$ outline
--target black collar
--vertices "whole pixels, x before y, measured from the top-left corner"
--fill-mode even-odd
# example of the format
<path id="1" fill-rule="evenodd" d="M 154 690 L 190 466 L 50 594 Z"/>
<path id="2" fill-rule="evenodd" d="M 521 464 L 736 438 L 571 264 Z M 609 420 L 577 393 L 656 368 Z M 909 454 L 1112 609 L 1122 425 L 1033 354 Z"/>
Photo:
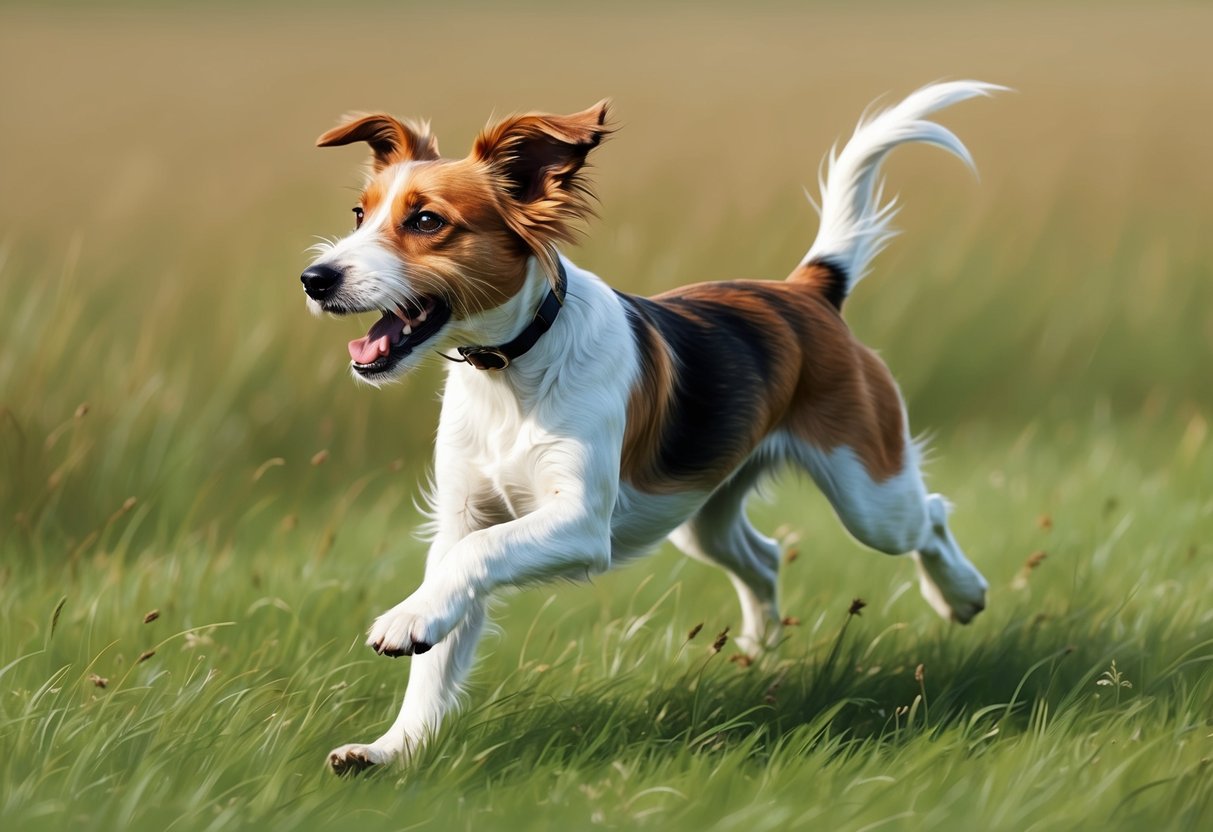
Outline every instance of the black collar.
<path id="1" fill-rule="evenodd" d="M 511 362 L 530 350 L 542 335 L 550 329 L 563 304 L 567 289 L 567 275 L 562 262 L 557 259 L 558 272 L 556 284 L 549 291 L 539 307 L 533 319 L 519 335 L 505 344 L 498 346 L 461 346 L 457 348 L 464 362 L 479 370 L 502 370 L 509 366 Z"/>

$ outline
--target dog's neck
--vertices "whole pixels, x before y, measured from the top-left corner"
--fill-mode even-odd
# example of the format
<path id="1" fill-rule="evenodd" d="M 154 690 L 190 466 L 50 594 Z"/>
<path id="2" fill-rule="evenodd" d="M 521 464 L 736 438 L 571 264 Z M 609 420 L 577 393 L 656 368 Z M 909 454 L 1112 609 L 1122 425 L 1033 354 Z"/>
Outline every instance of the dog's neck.
<path id="1" fill-rule="evenodd" d="M 463 363 L 452 365 L 451 372 L 468 373 L 482 377 L 486 384 L 504 384 L 513 389 L 520 399 L 528 399 L 546 387 L 545 376 L 560 365 L 567 350 L 568 307 L 574 299 L 571 284 L 575 267 L 561 256 L 570 284 L 566 289 L 565 306 L 550 327 L 530 349 L 516 358 L 503 370 L 480 370 Z M 530 324 L 551 288 L 549 277 L 537 259 L 533 257 L 528 260 L 522 289 L 506 302 L 477 316 L 474 327 L 455 335 L 467 344 L 497 345 L 509 342 Z"/>
<path id="2" fill-rule="evenodd" d="M 533 318 L 536 311 L 551 287 L 547 276 L 536 258 L 530 257 L 526 265 L 526 273 L 522 287 L 513 297 L 496 307 L 479 313 L 459 326 L 453 335 L 459 344 L 473 344 L 494 345 L 508 342 L 517 336 Z"/>

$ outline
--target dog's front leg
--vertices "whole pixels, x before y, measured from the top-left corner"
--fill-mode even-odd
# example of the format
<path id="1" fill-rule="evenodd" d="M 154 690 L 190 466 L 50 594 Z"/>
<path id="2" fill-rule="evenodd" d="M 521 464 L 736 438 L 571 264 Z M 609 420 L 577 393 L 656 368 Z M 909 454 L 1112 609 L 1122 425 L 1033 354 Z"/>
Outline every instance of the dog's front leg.
<path id="1" fill-rule="evenodd" d="M 498 588 L 536 583 L 552 577 L 582 577 L 606 569 L 610 561 L 610 517 L 617 491 L 617 480 L 610 475 L 611 443 L 599 443 L 592 454 L 575 449 L 559 454 L 546 454 L 544 458 L 561 460 L 556 473 L 537 477 L 547 499 L 531 514 L 470 532 L 457 540 L 441 532 L 430 552 L 423 583 L 413 595 L 377 619 L 370 632 L 367 643 L 384 655 L 413 655 L 409 681 L 400 714 L 390 730 L 370 745 L 343 746 L 330 754 L 330 765 L 339 773 L 387 762 L 422 745 L 438 728 L 445 714 L 457 704 L 460 686 L 474 660 L 476 645 L 485 623 L 487 601 Z M 587 465 L 568 464 L 573 460 L 587 461 Z M 462 497 L 450 505 L 462 505 Z"/>
<path id="2" fill-rule="evenodd" d="M 457 705 L 462 683 L 474 663 L 476 648 L 486 621 L 486 605 L 482 602 L 467 605 L 464 616 L 444 639 L 423 655 L 415 655 L 412 661 L 406 691 L 400 712 L 391 727 L 373 743 L 340 746 L 329 754 L 329 764 L 337 775 L 360 771 L 374 765 L 389 763 L 402 756 L 418 750 L 439 727 L 445 714 Z"/>
<path id="3" fill-rule="evenodd" d="M 376 620 L 366 642 L 379 654 L 394 656 L 426 654 L 450 635 L 473 610 L 481 608 L 493 592 L 503 587 L 526 585 L 557 577 L 584 577 L 605 570 L 610 564 L 609 516 L 597 516 L 573 499 L 554 499 L 526 516 L 469 534 L 446 553 L 429 561 L 424 582 L 412 595 Z"/>
<path id="4" fill-rule="evenodd" d="M 470 531 L 444 551 L 432 550 L 422 584 L 412 595 L 376 620 L 366 641 L 376 652 L 391 656 L 424 654 L 446 637 L 470 612 L 500 587 L 525 585 L 556 577 L 581 577 L 608 568 L 610 561 L 610 522 L 618 490 L 618 446 L 620 430 L 611 430 L 609 425 L 601 430 L 601 441 L 546 434 L 535 440 L 537 451 L 517 464 L 526 472 L 533 511 L 513 519 Z"/>
<path id="5" fill-rule="evenodd" d="M 409 669 L 409 683 L 399 715 L 386 733 L 373 742 L 344 745 L 329 753 L 329 766 L 338 774 L 348 774 L 391 761 L 417 750 L 437 730 L 446 712 L 456 705 L 463 681 L 471 670 L 486 617 L 484 600 L 479 603 L 469 602 L 462 611 L 462 618 L 443 641 L 424 655 L 416 655 Z M 427 575 L 462 538 L 493 520 L 479 513 L 467 512 L 467 506 L 475 500 L 475 490 L 487 488 L 483 480 L 478 480 L 473 469 L 445 459 L 444 477 L 440 478 L 439 494 L 446 498 L 437 505 L 437 531 L 426 558 Z M 389 619 L 390 612 L 377 618 L 376 627 Z"/>
<path id="6" fill-rule="evenodd" d="M 445 714 L 456 705 L 461 683 L 473 663 L 476 647 L 486 619 L 486 605 L 493 591 L 504 586 L 519 586 L 558 576 L 577 577 L 604 570 L 609 564 L 609 522 L 597 521 L 563 501 L 555 502 L 521 518 L 471 534 L 445 554 L 430 559 L 425 580 L 414 594 L 375 621 L 367 641 L 379 653 L 392 656 L 413 655 L 410 676 L 401 710 L 393 726 L 373 744 L 343 746 L 330 753 L 329 764 L 340 775 L 390 761 L 421 746 L 438 729 Z"/>

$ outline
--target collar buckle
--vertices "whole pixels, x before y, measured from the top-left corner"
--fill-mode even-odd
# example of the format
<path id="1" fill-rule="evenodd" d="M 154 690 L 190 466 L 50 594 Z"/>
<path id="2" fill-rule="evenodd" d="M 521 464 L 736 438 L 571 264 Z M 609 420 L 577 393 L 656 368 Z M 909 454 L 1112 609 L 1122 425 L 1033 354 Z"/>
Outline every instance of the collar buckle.
<path id="1" fill-rule="evenodd" d="M 476 346 L 468 347 L 462 346 L 456 349 L 468 364 L 479 370 L 502 370 L 510 365 L 510 358 L 498 347 Z"/>

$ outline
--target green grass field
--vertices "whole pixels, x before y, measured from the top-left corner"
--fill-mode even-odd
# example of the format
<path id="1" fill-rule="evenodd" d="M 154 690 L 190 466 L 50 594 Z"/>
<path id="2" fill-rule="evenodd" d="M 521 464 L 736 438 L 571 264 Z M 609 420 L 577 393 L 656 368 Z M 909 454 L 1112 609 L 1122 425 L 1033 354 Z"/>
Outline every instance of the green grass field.
<path id="1" fill-rule="evenodd" d="M 1207 228 L 1213 173 L 1207 161 L 1213 74 L 1206 43 L 1213 12 L 1193 4 L 937 5 L 829 4 L 581 11 L 458 9 L 256 7 L 0 9 L 0 829 L 384 829 L 1009 830 L 1206 829 L 1213 823 L 1213 260 Z M 749 666 L 712 640 L 741 617 L 726 579 L 670 550 L 589 584 L 543 587 L 502 599 L 464 710 L 413 763 L 339 781 L 323 765 L 330 747 L 373 738 L 394 717 L 409 669 L 362 646 L 366 625 L 417 585 L 425 550 L 411 535 L 437 412 L 438 364 L 378 393 L 349 381 L 343 340 L 367 324 L 308 317 L 297 282 L 310 242 L 348 227 L 361 150 L 313 150 L 312 139 L 350 109 L 431 117 L 445 153 L 461 154 L 492 111 L 578 109 L 611 94 L 621 131 L 595 158 L 602 213 L 572 257 L 625 290 L 650 292 L 697 280 L 783 277 L 810 243 L 816 226 L 800 187 L 813 185 L 818 160 L 877 94 L 899 95 L 938 77 L 977 77 L 1018 91 L 942 114 L 977 157 L 980 182 L 938 150 L 906 148 L 887 167 L 905 206 L 899 237 L 849 303 L 846 317 L 900 378 L 915 429 L 933 434 L 930 484 L 956 502 L 955 533 L 991 584 L 989 610 L 964 629 L 938 620 L 916 593 L 912 563 L 860 550 L 809 485 L 790 477 L 751 507 L 756 520 L 788 542 L 782 607 L 797 620 L 776 652 Z"/>

